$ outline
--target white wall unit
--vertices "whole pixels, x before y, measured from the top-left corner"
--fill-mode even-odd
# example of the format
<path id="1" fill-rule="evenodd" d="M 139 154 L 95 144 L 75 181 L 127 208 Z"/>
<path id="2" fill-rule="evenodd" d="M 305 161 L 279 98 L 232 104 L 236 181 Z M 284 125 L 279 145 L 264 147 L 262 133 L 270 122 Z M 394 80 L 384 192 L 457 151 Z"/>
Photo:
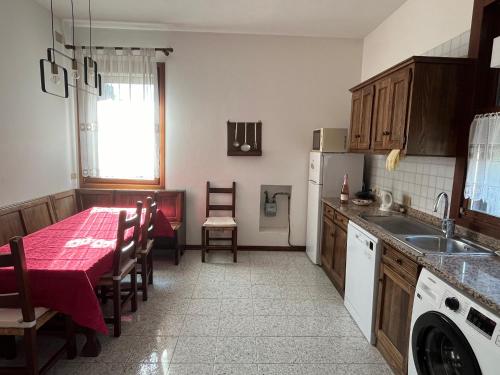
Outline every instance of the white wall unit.
<path id="1" fill-rule="evenodd" d="M 69 109 L 70 101 L 42 93 L 40 86 L 39 59 L 46 57 L 46 49 L 51 43 L 50 14 L 46 9 L 31 0 L 17 0 L 15 1 L 1 1 L 0 6 L 0 45 L 3 51 L 0 57 L 0 84 L 2 95 L 0 102 L 0 206 L 38 197 L 72 188 L 75 181 L 71 181 L 71 173 L 75 171 L 74 164 L 74 141 L 71 117 L 73 113 Z"/>
<path id="2" fill-rule="evenodd" d="M 236 214 L 239 226 L 238 243 L 243 245 L 287 246 L 287 232 L 259 232 L 260 184 L 291 185 L 294 194 L 291 205 L 292 243 L 304 246 L 306 222 L 308 156 L 312 146 L 312 130 L 321 127 L 348 127 L 350 111 L 350 96 L 347 89 L 359 79 L 362 47 L 360 40 L 243 35 L 129 30 L 94 29 L 93 43 L 110 46 L 120 45 L 152 47 L 171 46 L 175 52 L 167 59 L 166 86 L 166 184 L 168 189 L 187 189 L 187 244 L 200 244 L 200 229 L 205 213 L 205 183 L 208 179 L 216 186 L 228 186 L 234 179 L 237 183 Z M 263 157 L 226 157 L 226 123 L 228 119 L 263 120 Z M 88 38 L 88 29 L 78 29 L 77 37 L 80 44 Z"/>

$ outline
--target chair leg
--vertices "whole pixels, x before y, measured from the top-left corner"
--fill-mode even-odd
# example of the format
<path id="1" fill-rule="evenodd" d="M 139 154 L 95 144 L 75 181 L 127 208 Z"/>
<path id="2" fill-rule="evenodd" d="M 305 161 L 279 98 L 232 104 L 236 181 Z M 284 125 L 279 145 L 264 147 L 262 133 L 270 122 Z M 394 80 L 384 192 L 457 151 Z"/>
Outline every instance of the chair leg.
<path id="1" fill-rule="evenodd" d="M 135 265 L 131 271 L 131 294 L 132 292 L 131 301 L 131 311 L 136 313 L 137 309 L 137 281 L 137 270 Z"/>
<path id="2" fill-rule="evenodd" d="M 153 248 L 152 248 L 149 253 L 148 256 L 148 268 L 149 276 L 147 277 L 147 281 L 149 284 L 153 284 L 153 274 L 154 270 L 153 263 Z"/>
<path id="3" fill-rule="evenodd" d="M 178 242 L 176 241 L 174 249 L 175 254 L 174 255 L 174 264 L 177 265 L 179 264 L 179 260 L 181 255 L 180 252 L 180 248 Z"/>
<path id="4" fill-rule="evenodd" d="M 147 301 L 148 299 L 148 295 L 149 273 L 148 268 L 149 258 L 148 260 L 149 254 L 146 256 L 141 256 L 140 260 L 141 264 L 141 281 L 142 297 L 143 301 Z"/>
<path id="5" fill-rule="evenodd" d="M 205 262 L 205 250 L 206 252 L 205 245 L 206 240 L 205 235 L 205 229 L 206 228 L 202 227 L 201 234 L 201 239 L 202 243 L 201 248 L 202 246 L 201 253 L 201 261 L 204 262 Z"/>
<path id="6" fill-rule="evenodd" d="M 120 337 L 121 333 L 121 285 L 120 281 L 113 280 L 113 311 L 114 337 Z"/>
<path id="7" fill-rule="evenodd" d="M 100 290 L 101 296 L 101 300 L 102 304 L 106 304 L 108 299 L 107 296 L 108 290 L 107 286 L 101 286 Z"/>
<path id="8" fill-rule="evenodd" d="M 67 315 L 64 316 L 65 322 L 65 328 L 66 344 L 67 358 L 70 359 L 74 359 L 77 355 L 77 347 L 76 340 L 74 323 L 71 317 Z"/>
<path id="9" fill-rule="evenodd" d="M 10 360 L 16 358 L 17 354 L 16 341 L 15 336 L 0 336 L 0 358 L 4 358 L 8 360 Z"/>
<path id="10" fill-rule="evenodd" d="M 24 341 L 26 360 L 26 373 L 30 375 L 39 375 L 38 364 L 38 359 L 36 334 L 36 329 L 34 326 L 33 328 L 25 329 L 24 332 Z"/>
<path id="11" fill-rule="evenodd" d="M 237 263 L 237 228 L 235 228 L 232 232 L 232 242 L 233 258 L 233 262 Z"/>
<path id="12" fill-rule="evenodd" d="M 207 248 L 206 250 L 207 254 L 209 251 L 208 247 L 210 246 L 210 231 L 211 230 L 207 229 L 205 231 L 205 243 Z"/>

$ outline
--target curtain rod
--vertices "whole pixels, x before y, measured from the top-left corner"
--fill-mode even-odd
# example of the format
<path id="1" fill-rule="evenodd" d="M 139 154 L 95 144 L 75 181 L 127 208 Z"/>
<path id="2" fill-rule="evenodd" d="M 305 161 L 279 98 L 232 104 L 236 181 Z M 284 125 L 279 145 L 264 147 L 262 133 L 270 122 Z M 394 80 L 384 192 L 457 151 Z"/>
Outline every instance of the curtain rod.
<path id="1" fill-rule="evenodd" d="M 93 49 L 98 49 L 113 48 L 116 50 L 130 49 L 131 50 L 140 50 L 145 48 L 135 47 L 112 47 L 96 46 L 92 46 Z M 154 48 L 155 51 L 163 52 L 167 57 L 171 53 L 173 53 L 173 48 L 169 47 L 165 48 Z M 77 46 L 68 44 L 64 46 L 67 49 L 71 49 L 73 50 L 77 48 L 86 49 L 90 48 L 87 46 Z"/>

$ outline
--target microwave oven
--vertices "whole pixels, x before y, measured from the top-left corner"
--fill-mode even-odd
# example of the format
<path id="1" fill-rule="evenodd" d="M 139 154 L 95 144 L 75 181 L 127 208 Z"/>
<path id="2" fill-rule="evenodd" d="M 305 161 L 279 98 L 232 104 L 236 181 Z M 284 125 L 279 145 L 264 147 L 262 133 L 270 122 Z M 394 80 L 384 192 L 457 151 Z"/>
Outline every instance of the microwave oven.
<path id="1" fill-rule="evenodd" d="M 312 150 L 322 152 L 337 152 L 341 153 L 347 151 L 347 140 L 348 130 L 345 128 L 321 128 L 313 131 L 313 146 Z"/>

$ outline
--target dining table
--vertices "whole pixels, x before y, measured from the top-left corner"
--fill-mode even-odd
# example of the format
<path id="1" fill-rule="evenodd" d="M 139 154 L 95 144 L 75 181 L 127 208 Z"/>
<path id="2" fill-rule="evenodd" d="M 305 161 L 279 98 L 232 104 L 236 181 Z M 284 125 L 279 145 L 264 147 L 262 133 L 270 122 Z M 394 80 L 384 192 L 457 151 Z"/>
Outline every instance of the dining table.
<path id="1" fill-rule="evenodd" d="M 109 334 L 95 289 L 100 277 L 111 270 L 116 242 L 119 212 L 126 209 L 128 216 L 135 214 L 136 208 L 93 207 L 23 237 L 24 249 L 33 305 L 48 308 L 70 316 L 77 325 L 82 327 L 87 339 L 81 353 L 82 356 L 98 356 L 100 351 L 100 344 L 96 333 Z M 8 293 L 16 290 L 15 274 L 13 268 L 1 268 L 0 273 L 0 293 Z M 170 236 L 174 233 L 164 215 L 160 215 L 162 222 L 156 234 Z M 0 253 L 9 253 L 10 249 L 8 244 L 0 247 Z M 132 230 L 127 234 L 132 237 Z"/>

